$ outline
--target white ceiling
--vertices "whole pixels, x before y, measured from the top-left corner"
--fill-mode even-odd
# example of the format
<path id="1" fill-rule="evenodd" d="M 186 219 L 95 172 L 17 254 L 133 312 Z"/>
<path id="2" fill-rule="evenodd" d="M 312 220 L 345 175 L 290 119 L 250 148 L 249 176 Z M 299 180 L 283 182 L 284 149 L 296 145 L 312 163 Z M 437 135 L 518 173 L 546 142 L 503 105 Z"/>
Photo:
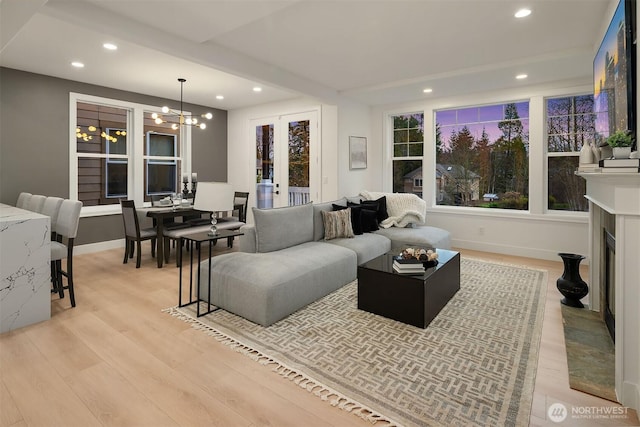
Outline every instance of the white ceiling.
<path id="1" fill-rule="evenodd" d="M 288 0 L 209 0 L 140 1 L 83 0 L 0 0 L 1 66 L 173 99 L 179 97 L 178 77 L 186 78 L 184 101 L 225 109 L 232 109 L 308 95 L 331 101 L 344 96 L 371 105 L 386 104 L 565 80 L 591 82 L 593 54 L 603 32 L 613 0 Z M 518 20 L 512 16 L 523 5 L 534 11 L 529 17 Z M 114 53 L 102 48 L 104 41 L 119 45 Z M 87 65 L 82 69 L 71 68 L 70 61 L 79 60 Z M 515 80 L 516 74 L 529 74 L 525 81 Z M 264 89 L 259 94 L 251 90 L 256 84 Z M 430 95 L 422 92 L 426 86 L 434 89 Z M 226 98 L 222 101 L 214 99 L 219 93 Z"/>

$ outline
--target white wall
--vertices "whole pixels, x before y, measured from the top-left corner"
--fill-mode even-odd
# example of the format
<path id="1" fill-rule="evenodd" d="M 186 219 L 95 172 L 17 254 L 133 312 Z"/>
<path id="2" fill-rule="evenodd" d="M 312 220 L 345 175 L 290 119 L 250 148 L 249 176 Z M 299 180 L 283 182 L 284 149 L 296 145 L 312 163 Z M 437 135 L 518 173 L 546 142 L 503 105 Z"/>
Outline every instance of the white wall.
<path id="1" fill-rule="evenodd" d="M 586 213 L 546 213 L 547 199 L 545 189 L 547 166 L 544 136 L 544 97 L 577 94 L 592 91 L 591 84 L 585 77 L 584 81 L 561 82 L 543 86 L 531 86 L 509 91 L 473 94 L 461 97 L 431 100 L 425 95 L 425 101 L 372 108 L 372 136 L 370 148 L 373 152 L 370 158 L 380 162 L 369 167 L 383 171 L 381 179 L 369 181 L 370 185 L 379 185 L 372 190 L 391 191 L 391 164 L 390 151 L 384 146 L 388 114 L 418 111 L 425 111 L 425 138 L 424 197 L 428 205 L 427 224 L 450 230 L 452 234 L 452 242 L 455 247 L 553 260 L 559 260 L 557 252 L 588 254 L 588 217 Z M 434 197 L 435 189 L 435 154 L 433 130 L 433 117 L 435 110 L 447 108 L 509 102 L 519 100 L 530 100 L 530 212 L 436 206 Z"/>
<path id="2" fill-rule="evenodd" d="M 352 103 L 344 102 L 339 107 L 338 116 L 339 142 L 338 146 L 339 172 L 338 178 L 339 188 L 338 197 L 358 195 L 364 189 L 380 188 L 382 178 L 379 168 L 380 163 L 379 150 L 372 148 L 377 130 L 370 127 L 371 113 L 370 107 Z M 349 162 L 349 136 L 367 137 L 367 168 L 350 170 Z M 330 197 L 324 200 L 331 200 Z"/>

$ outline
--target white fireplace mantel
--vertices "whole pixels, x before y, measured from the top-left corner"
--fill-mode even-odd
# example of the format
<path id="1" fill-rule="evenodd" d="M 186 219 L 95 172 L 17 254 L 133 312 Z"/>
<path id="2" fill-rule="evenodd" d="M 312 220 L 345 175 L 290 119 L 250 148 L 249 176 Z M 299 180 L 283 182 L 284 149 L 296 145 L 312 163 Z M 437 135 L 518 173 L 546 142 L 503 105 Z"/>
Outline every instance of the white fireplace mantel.
<path id="1" fill-rule="evenodd" d="M 615 334 L 615 388 L 618 399 L 625 406 L 639 410 L 640 402 L 640 224 L 640 173 L 579 173 L 587 182 L 586 198 L 590 201 L 589 225 L 591 302 L 590 306 L 592 310 L 599 311 L 601 305 L 599 285 L 601 274 L 601 263 L 597 261 L 603 257 L 603 236 L 600 211 L 603 210 L 615 216 Z"/>

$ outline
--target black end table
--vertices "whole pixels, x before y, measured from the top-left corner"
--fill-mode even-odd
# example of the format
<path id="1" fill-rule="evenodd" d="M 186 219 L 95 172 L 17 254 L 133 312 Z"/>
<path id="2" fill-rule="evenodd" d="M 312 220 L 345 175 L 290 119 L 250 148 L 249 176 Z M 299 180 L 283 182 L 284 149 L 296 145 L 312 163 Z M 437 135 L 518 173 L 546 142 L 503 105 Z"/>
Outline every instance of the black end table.
<path id="1" fill-rule="evenodd" d="M 458 252 L 440 249 L 435 249 L 439 256 L 437 266 L 426 268 L 424 272 L 419 274 L 403 274 L 393 271 L 393 258 L 398 255 L 400 251 L 385 254 L 359 266 L 357 274 L 358 282 L 358 308 L 363 310 L 418 327 L 426 328 L 429 324 L 460 288 L 460 256 Z"/>
<path id="2" fill-rule="evenodd" d="M 177 255 L 180 267 L 179 274 L 179 302 L 178 306 L 182 307 L 197 303 L 197 317 L 205 315 L 217 310 L 217 307 L 211 308 L 211 277 L 212 255 L 212 247 L 218 239 L 225 239 L 245 234 L 237 230 L 218 230 L 217 234 L 213 236 L 206 232 L 198 232 L 182 236 L 178 244 L 178 251 Z M 207 300 L 207 312 L 200 313 L 200 302 L 203 301 L 200 297 L 201 293 L 201 257 L 202 243 L 209 242 L 209 247 L 208 260 L 209 266 Z M 183 275 L 183 264 L 182 260 L 183 248 L 183 244 L 188 245 L 190 253 L 189 280 L 189 301 L 183 304 L 182 299 Z M 194 255 L 197 251 L 197 262 L 195 263 L 197 270 L 196 287 L 196 298 L 193 294 L 194 286 L 194 275 L 193 271 L 194 265 Z"/>

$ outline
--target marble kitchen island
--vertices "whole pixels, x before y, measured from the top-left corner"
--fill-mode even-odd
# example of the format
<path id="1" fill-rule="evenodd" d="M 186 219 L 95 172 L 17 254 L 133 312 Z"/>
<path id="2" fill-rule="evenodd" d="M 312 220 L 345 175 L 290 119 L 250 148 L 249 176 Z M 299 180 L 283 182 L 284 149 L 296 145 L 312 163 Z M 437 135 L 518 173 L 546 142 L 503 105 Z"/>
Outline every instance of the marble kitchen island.
<path id="1" fill-rule="evenodd" d="M 51 243 L 51 234 L 50 217 L 4 204 L 0 205 L 0 334 L 28 325 L 50 319 L 51 311 L 50 251 Z"/>

